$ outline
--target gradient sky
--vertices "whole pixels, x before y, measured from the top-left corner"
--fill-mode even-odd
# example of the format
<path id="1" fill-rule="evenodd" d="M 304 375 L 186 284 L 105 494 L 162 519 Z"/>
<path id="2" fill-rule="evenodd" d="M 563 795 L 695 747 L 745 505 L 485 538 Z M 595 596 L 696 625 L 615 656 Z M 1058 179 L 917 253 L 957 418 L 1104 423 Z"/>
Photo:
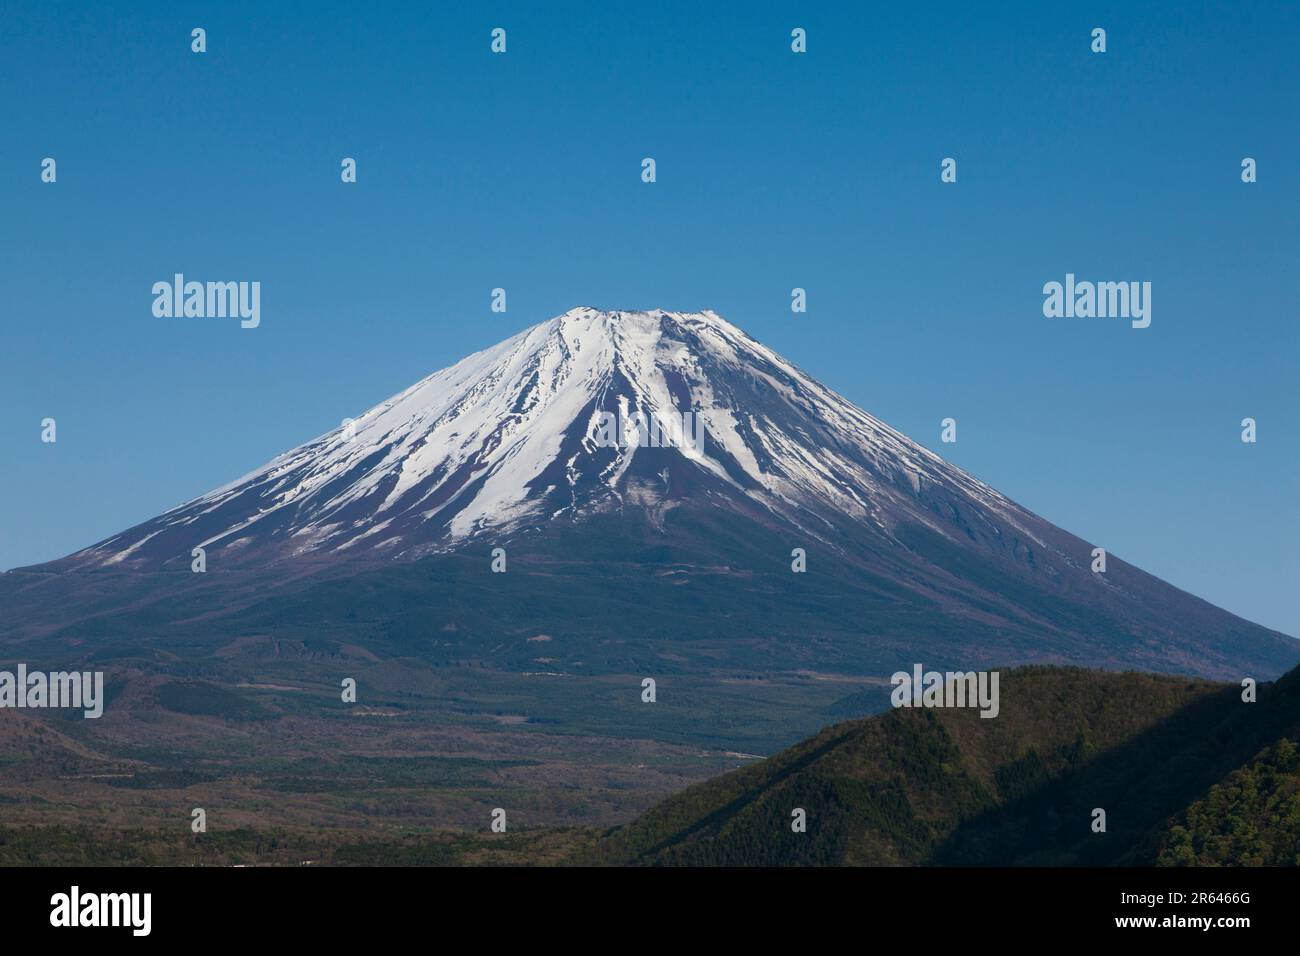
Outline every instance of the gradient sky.
<path id="1" fill-rule="evenodd" d="M 571 307 L 714 309 L 856 403 L 1063 528 L 1239 615 L 1300 636 L 1297 254 L 1300 249 L 1300 7 L 1293 3 L 892 4 L 226 3 L 4 4 L 0 44 L 0 568 L 56 559 L 230 480 L 468 354 Z M 1153 325 L 1139 332 L 1121 320 L 1044 318 L 1041 287 L 1070 271 L 1085 279 L 1152 281 Z M 231 319 L 155 319 L 150 286 L 178 271 L 196 279 L 261 281 L 262 327 L 244 331 Z M 358 159 L 359 183 L 339 183 L 341 157 Z M 809 313 L 790 314 L 791 287 L 808 289 Z M 939 421 L 958 419 L 958 444 L 940 445 Z M 489 53 L 489 31 L 507 28 L 508 54 Z M 958 183 L 939 183 L 940 159 L 958 159 Z M 508 314 L 488 311 L 494 286 L 508 289 Z M 1257 418 L 1259 443 L 1241 443 L 1239 420 Z M 58 444 L 40 443 L 40 420 L 57 418 Z M 192 27 L 207 28 L 208 53 L 190 53 Z M 43 157 L 58 159 L 58 183 L 39 182 Z M 1089 52 L 1094 26 L 1108 29 L 1108 53 Z M 640 182 L 641 157 L 657 159 L 658 183 Z M 808 30 L 808 54 L 789 51 L 794 26 Z M 1242 157 L 1258 160 L 1259 182 L 1240 182 Z"/>

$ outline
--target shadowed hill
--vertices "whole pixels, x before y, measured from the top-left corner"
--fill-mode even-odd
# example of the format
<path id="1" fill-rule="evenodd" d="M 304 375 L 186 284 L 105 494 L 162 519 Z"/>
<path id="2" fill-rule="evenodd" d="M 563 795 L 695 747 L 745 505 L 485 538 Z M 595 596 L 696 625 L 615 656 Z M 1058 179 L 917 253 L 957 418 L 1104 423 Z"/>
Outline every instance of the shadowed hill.
<path id="1" fill-rule="evenodd" d="M 903 710 L 833 726 L 763 762 L 686 790 L 604 837 L 597 852 L 601 862 L 673 865 L 832 865 L 836 864 L 1089 865 L 1228 862 L 1215 806 L 1230 803 L 1242 829 L 1253 827 L 1258 862 L 1295 862 L 1262 829 L 1296 826 L 1295 755 L 1284 739 L 1300 735 L 1300 671 L 1259 689 L 1258 703 L 1243 703 L 1239 687 L 1165 676 L 1053 668 L 1026 668 L 1002 673 L 1000 716 L 982 720 L 975 710 Z M 1259 779 L 1265 779 L 1274 805 L 1291 814 L 1281 822 L 1257 804 Z M 798 807 L 807 813 L 807 832 L 792 832 L 791 813 Z M 1092 832 L 1093 808 L 1106 810 L 1107 833 Z"/>

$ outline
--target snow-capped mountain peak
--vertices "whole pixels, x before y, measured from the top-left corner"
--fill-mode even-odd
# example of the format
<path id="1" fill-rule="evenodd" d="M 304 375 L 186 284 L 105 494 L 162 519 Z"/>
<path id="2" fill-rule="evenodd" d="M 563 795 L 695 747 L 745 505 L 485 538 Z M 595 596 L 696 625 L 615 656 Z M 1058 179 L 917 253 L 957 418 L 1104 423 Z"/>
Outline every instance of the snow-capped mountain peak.
<path id="1" fill-rule="evenodd" d="M 247 475 L 75 556 L 95 564 L 188 561 L 192 547 L 226 549 L 232 558 L 270 551 L 276 556 L 341 553 L 407 558 L 454 547 L 468 539 L 596 513 L 644 510 L 656 523 L 680 503 L 749 509 L 817 535 L 842 520 L 864 523 L 887 535 L 900 514 L 940 528 L 919 497 L 923 488 L 945 489 L 1025 532 L 1025 513 L 1005 498 L 856 407 L 714 312 L 604 311 L 584 306 L 532 327 L 427 377 L 340 427 L 293 449 Z"/>

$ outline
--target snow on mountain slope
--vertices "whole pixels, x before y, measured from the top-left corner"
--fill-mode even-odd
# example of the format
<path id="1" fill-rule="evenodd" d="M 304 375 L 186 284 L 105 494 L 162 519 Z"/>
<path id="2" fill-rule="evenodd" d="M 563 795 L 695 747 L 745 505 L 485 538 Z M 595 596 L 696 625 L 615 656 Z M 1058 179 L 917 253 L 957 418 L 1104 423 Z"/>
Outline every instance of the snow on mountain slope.
<path id="1" fill-rule="evenodd" d="M 1033 518 L 1004 497 L 849 403 L 714 313 L 608 312 L 579 307 L 441 370 L 340 427 L 228 484 L 74 556 L 82 564 L 188 561 L 192 547 L 230 549 L 231 556 L 272 546 L 283 555 L 357 551 L 413 558 L 485 532 L 498 533 L 532 523 L 610 509 L 689 498 L 702 490 L 714 502 L 743 499 L 816 536 L 839 518 L 868 523 L 887 534 L 899 511 L 942 530 L 915 500 L 924 485 L 947 488 L 1032 538 Z M 679 421 L 684 411 L 700 417 L 704 442 L 698 455 L 687 448 L 606 447 L 600 442 L 601 413 Z M 653 459 L 653 469 L 637 468 L 637 457 Z M 683 472 L 697 472 L 697 480 L 682 482 Z"/>

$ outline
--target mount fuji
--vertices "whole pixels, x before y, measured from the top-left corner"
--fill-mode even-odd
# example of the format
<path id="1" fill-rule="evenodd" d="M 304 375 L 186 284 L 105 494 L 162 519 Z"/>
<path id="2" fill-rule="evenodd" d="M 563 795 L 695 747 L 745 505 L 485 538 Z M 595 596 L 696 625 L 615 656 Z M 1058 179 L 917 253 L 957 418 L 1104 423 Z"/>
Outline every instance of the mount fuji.
<path id="1" fill-rule="evenodd" d="M 132 614 L 149 603 L 142 581 L 213 577 L 187 574 L 194 549 L 203 548 L 208 570 L 273 577 L 309 590 L 301 597 L 211 598 L 212 608 L 187 611 L 194 620 L 239 613 L 244 628 L 310 616 L 314 627 L 346 631 L 363 593 L 386 635 L 413 609 L 436 622 L 441 615 L 467 640 L 480 633 L 501 666 L 525 665 L 491 638 L 544 628 L 587 632 L 583 666 L 613 669 L 654 654 L 665 629 L 711 662 L 864 673 L 901 662 L 947 664 L 1058 662 L 1233 677 L 1275 676 L 1300 660 L 1300 647 L 1291 637 L 1253 625 L 1109 555 L 1104 574 L 1091 571 L 1093 544 L 1060 530 L 847 401 L 713 312 L 603 311 L 579 307 L 431 375 L 345 424 L 292 450 L 250 474 L 59 561 L 24 570 L 45 578 L 130 580 Z M 692 421 L 700 444 L 601 441 L 609 421 Z M 547 612 L 516 576 L 488 573 L 488 554 L 500 546 L 511 569 L 568 597 Z M 510 601 L 493 578 L 515 578 Z M 801 574 L 791 564 L 799 548 L 807 565 Z"/>
<path id="2" fill-rule="evenodd" d="M 537 524 L 635 508 L 661 526 L 669 509 L 693 498 L 787 526 L 795 538 L 837 549 L 837 527 L 860 526 L 888 541 L 900 520 L 916 521 L 944 535 L 957 523 L 965 536 L 996 540 L 1005 532 L 1024 544 L 1046 547 L 1031 514 L 857 408 L 712 312 L 602 312 L 580 307 L 428 377 L 363 414 L 237 480 L 69 558 L 70 566 L 187 566 L 194 546 L 236 562 L 288 559 L 307 554 L 350 553 L 408 559 Z M 619 420 L 679 420 L 687 411 L 704 427 L 701 450 L 599 443 L 602 412 Z M 1061 554 L 1067 564 L 1087 556 Z M 938 497 L 954 506 L 935 508 Z"/>

